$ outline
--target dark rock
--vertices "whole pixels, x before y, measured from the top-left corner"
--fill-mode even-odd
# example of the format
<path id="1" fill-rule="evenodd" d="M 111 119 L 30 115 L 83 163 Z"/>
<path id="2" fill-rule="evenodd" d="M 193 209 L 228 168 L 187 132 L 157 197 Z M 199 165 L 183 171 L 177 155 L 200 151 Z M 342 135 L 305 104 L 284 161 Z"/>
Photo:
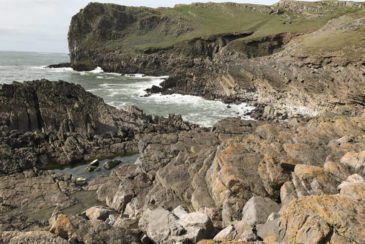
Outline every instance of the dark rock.
<path id="1" fill-rule="evenodd" d="M 60 63 L 58 64 L 52 64 L 47 66 L 47 68 L 69 68 L 71 67 L 71 63 Z"/>
<path id="2" fill-rule="evenodd" d="M 62 164 L 76 163 L 82 161 L 88 161 L 97 157 L 110 157 L 138 151 L 136 138 L 141 134 L 152 132 L 175 132 L 179 130 L 188 130 L 197 126 L 184 122 L 180 116 L 170 116 L 168 119 L 156 116 L 152 120 L 150 116 L 144 115 L 143 111 L 135 107 L 130 107 L 129 112 L 106 105 L 103 100 L 85 91 L 81 86 L 63 82 L 52 82 L 44 80 L 7 85 L 3 85 L 0 94 L 0 125 L 0 153 L 0 174 L 19 172 L 34 167 L 47 168 L 50 162 Z M 89 169 L 93 170 L 97 167 L 93 166 Z"/>
<path id="3" fill-rule="evenodd" d="M 104 163 L 103 167 L 108 170 L 112 169 L 118 165 L 122 163 L 122 161 L 120 160 L 110 160 L 112 161 L 108 161 Z"/>

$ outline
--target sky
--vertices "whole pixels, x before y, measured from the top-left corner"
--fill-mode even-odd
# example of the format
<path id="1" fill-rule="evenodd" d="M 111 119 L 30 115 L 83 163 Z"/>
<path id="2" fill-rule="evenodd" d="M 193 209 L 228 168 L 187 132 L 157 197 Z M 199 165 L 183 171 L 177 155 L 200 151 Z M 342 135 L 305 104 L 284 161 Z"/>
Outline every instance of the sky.
<path id="1" fill-rule="evenodd" d="M 68 53 L 67 40 L 67 33 L 71 17 L 84 7 L 85 7 L 90 0 L 0 0 L 0 50 L 5 51 L 24 51 L 47 52 L 59 52 Z M 185 0 L 116 0 L 101 1 L 95 0 L 92 2 L 108 2 L 131 6 L 165 7 L 172 6 L 178 3 L 186 4 L 194 2 L 209 2 L 204 0 L 197 1 Z M 229 0 L 231 2 L 248 3 L 273 4 L 276 0 Z M 228 0 L 222 1 L 217 1 L 211 0 L 210 2 L 227 2 Z"/>

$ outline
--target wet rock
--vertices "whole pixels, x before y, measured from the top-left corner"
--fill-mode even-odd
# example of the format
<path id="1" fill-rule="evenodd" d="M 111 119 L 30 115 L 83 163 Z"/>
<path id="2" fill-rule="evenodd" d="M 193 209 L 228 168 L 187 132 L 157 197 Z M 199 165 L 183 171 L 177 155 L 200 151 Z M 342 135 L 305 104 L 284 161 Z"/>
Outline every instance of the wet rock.
<path id="1" fill-rule="evenodd" d="M 75 184 L 78 186 L 83 186 L 87 184 L 87 179 L 84 177 L 77 177 L 75 180 Z"/>
<path id="2" fill-rule="evenodd" d="M 113 160 L 105 162 L 103 166 L 106 170 L 110 170 L 122 163 L 122 161 L 120 160 Z"/>
<path id="3" fill-rule="evenodd" d="M 256 197 L 252 197 L 245 205 L 242 211 L 242 221 L 250 225 L 262 224 L 265 223 L 268 217 L 271 213 L 279 211 L 280 207 L 280 205 L 273 201 L 269 198 L 265 198 L 258 196 Z"/>

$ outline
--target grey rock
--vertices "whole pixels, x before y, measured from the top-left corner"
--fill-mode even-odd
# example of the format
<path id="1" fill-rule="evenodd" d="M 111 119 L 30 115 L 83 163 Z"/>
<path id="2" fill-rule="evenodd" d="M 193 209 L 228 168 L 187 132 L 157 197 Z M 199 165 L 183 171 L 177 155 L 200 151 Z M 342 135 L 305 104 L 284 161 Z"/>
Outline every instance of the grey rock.
<path id="1" fill-rule="evenodd" d="M 250 225 L 262 224 L 265 223 L 268 217 L 271 213 L 279 211 L 280 207 L 281 206 L 269 198 L 266 198 L 258 196 L 256 197 L 252 197 L 245 205 L 242 211 L 242 221 Z"/>

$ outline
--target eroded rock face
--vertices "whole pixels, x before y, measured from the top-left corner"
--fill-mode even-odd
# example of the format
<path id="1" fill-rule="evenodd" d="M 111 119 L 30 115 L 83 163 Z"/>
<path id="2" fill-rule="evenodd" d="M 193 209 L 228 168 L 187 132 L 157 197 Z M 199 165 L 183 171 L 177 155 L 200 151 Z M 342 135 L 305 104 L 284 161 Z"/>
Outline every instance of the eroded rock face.
<path id="1" fill-rule="evenodd" d="M 69 32 L 69 45 L 72 67 L 81 70 L 89 70 L 99 66 L 108 71 L 124 73 L 143 73 L 157 75 L 170 75 L 170 79 L 162 84 L 162 89 L 151 88 L 149 91 L 168 93 L 174 92 L 204 96 L 208 98 L 220 98 L 226 101 L 239 101 L 254 100 L 267 106 L 264 117 L 271 120 L 284 119 L 301 115 L 314 116 L 321 112 L 353 113 L 364 107 L 364 88 L 365 81 L 362 69 L 363 63 L 364 46 L 361 38 L 364 28 L 363 10 L 365 5 L 361 3 L 352 3 L 322 2 L 310 4 L 304 2 L 290 3 L 284 2 L 273 6 L 218 4 L 189 5 L 192 11 L 191 18 L 179 13 L 179 6 L 169 10 L 164 9 L 134 8 L 116 5 L 90 4 L 73 17 Z M 203 30 L 192 19 L 201 13 L 223 9 L 220 15 L 229 15 L 232 7 L 239 11 L 245 9 L 242 15 L 249 13 L 259 16 L 265 15 L 269 19 L 274 16 L 281 21 L 270 31 L 260 29 L 261 24 L 253 22 L 258 28 L 251 32 L 237 32 L 240 28 L 227 34 L 225 29 L 210 33 L 210 25 Z M 318 21 L 308 24 L 312 33 L 307 33 L 309 28 L 303 29 L 296 23 L 308 19 Z M 194 12 L 195 8 L 202 8 L 202 11 Z M 235 19 L 226 19 L 234 23 Z M 337 36 L 344 36 L 343 40 Z"/>
<path id="2" fill-rule="evenodd" d="M 302 242 L 319 243 L 326 241 L 337 243 L 345 243 L 347 242 L 360 243 L 365 240 L 364 231 L 365 225 L 364 220 L 364 203 L 362 199 L 358 199 L 345 196 L 341 195 L 311 196 L 307 196 L 283 206 L 280 212 L 278 241 L 289 242 Z M 365 190 L 362 190 L 362 196 Z"/>
<path id="3" fill-rule="evenodd" d="M 52 82 L 44 80 L 21 83 L 15 83 L 11 85 L 3 85 L 0 92 L 0 174 L 5 174 L 17 172 L 37 166 L 38 167 L 46 167 L 50 162 L 64 164 L 85 160 L 92 160 L 98 157 L 105 157 L 138 151 L 136 138 L 141 134 L 148 132 L 170 132 L 182 129 L 188 130 L 194 127 L 183 121 L 180 116 L 172 115 L 168 118 L 147 116 L 140 111 L 130 109 L 130 112 L 119 110 L 104 103 L 102 99 L 87 92 L 80 86 L 64 82 Z"/>
<path id="4" fill-rule="evenodd" d="M 140 156 L 135 165 L 122 167 L 113 171 L 112 179 L 99 182 L 91 183 L 91 187 L 98 190 L 99 201 L 104 201 L 109 206 L 132 218 L 138 219 L 145 210 L 161 207 L 169 210 L 181 205 L 192 211 L 202 211 L 210 217 L 216 226 L 224 227 L 242 219 L 242 211 L 247 201 L 254 196 L 268 197 L 277 202 L 287 203 L 295 199 L 309 195 L 326 195 L 339 193 L 338 185 L 350 175 L 346 170 L 338 171 L 339 167 L 330 167 L 329 163 L 344 166 L 340 161 L 348 151 L 356 151 L 360 155 L 365 144 L 363 131 L 364 127 L 362 117 L 348 117 L 337 116 L 325 118 L 317 118 L 304 122 L 292 124 L 274 124 L 261 122 L 241 121 L 237 119 L 227 119 L 214 126 L 210 132 L 202 129 L 178 133 L 146 135 L 139 143 Z M 349 134 L 353 135 L 352 141 L 338 140 Z M 265 223 L 267 219 L 263 219 L 260 224 Z M 260 214 L 260 207 L 256 210 Z"/>
<path id="5" fill-rule="evenodd" d="M 69 243 L 65 240 L 59 237 L 54 235 L 47 231 L 33 231 L 25 232 L 11 231 L 8 231 L 4 232 L 0 232 L 0 239 L 3 243 L 16 244 L 28 243 L 33 244 L 37 243 L 42 244 L 65 244 Z"/>

